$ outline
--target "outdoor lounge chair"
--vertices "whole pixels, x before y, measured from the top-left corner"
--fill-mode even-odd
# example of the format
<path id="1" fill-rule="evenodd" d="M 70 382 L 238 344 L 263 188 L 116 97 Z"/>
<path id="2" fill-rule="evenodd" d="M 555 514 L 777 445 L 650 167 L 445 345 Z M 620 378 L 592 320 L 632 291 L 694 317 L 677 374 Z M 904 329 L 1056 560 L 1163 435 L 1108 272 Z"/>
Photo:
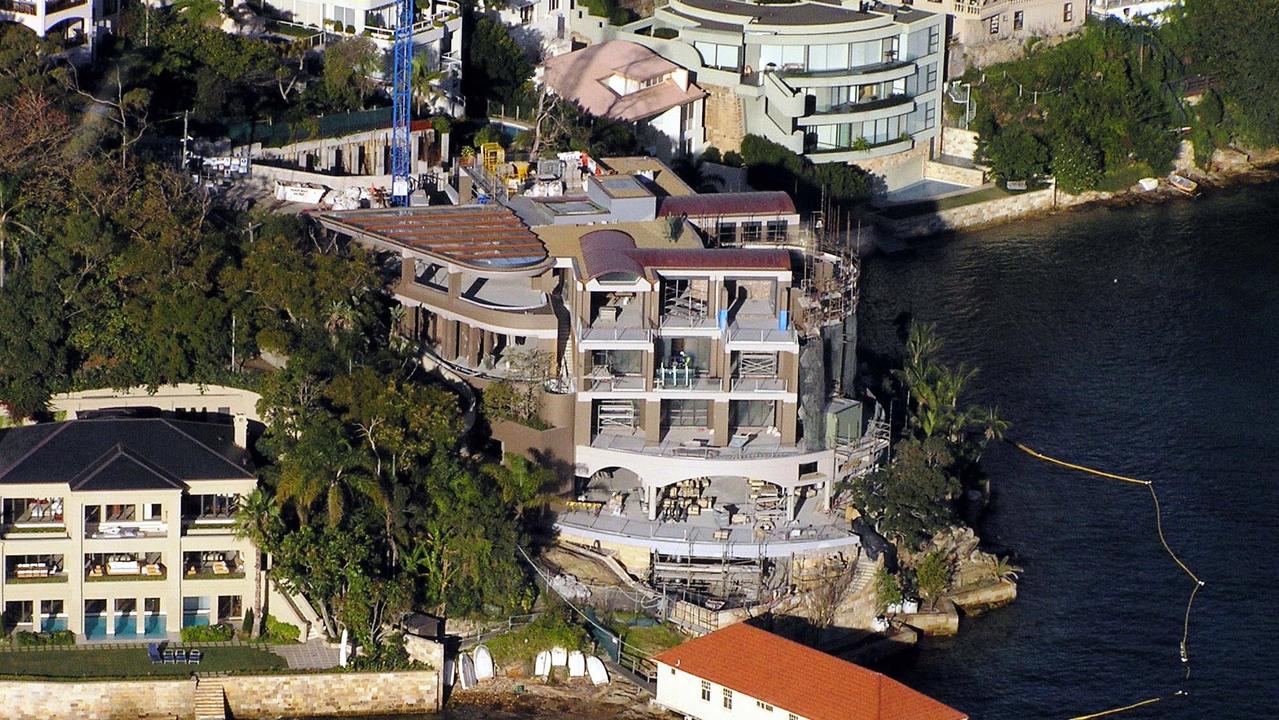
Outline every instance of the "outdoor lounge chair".
<path id="1" fill-rule="evenodd" d="M 176 654 L 174 650 L 169 650 L 167 649 L 163 651 L 163 660 L 165 664 L 174 663 L 176 662 Z"/>
<path id="2" fill-rule="evenodd" d="M 157 643 L 149 643 L 147 647 L 148 656 L 150 660 L 151 664 L 160 664 L 164 662 L 163 656 L 159 646 Z"/>
<path id="3" fill-rule="evenodd" d="M 189 652 L 187 660 L 188 664 L 199 664 L 202 659 L 202 651 L 198 649 L 194 649 Z"/>
<path id="4" fill-rule="evenodd" d="M 186 650 L 176 650 L 175 662 L 181 664 L 187 663 L 188 659 L 188 654 Z"/>

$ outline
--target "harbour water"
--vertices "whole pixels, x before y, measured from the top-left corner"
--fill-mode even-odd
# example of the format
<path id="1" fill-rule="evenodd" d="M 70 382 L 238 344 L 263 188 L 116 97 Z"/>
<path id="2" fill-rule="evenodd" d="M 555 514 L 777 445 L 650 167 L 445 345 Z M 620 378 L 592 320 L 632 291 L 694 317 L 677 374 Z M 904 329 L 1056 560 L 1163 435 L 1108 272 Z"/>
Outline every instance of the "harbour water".
<path id="1" fill-rule="evenodd" d="M 1151 499 L 1143 488 L 1081 475 L 1040 463 L 1006 446 L 992 447 L 985 460 L 996 494 L 984 526 L 987 537 L 1016 551 L 1024 571 L 1015 605 L 965 622 L 957 639 L 927 643 L 914 664 L 897 672 L 900 679 L 980 719 L 1064 719 L 1186 689 L 1190 692 L 1118 718 L 1270 718 L 1279 692 L 1279 615 L 1270 596 L 1279 583 L 1279 184 L 1225 190 L 1191 201 L 1122 209 L 1094 208 L 930 242 L 913 253 L 867 261 L 860 322 L 864 349 L 881 352 L 892 350 L 902 313 L 936 324 L 946 343 L 943 359 L 981 367 L 970 400 L 997 405 L 1014 425 L 1010 435 L 1049 454 L 1158 482 L 1168 541 L 1207 584 L 1194 605 L 1189 646 L 1192 674 L 1184 683 L 1178 645 L 1190 582 L 1160 549 Z"/>

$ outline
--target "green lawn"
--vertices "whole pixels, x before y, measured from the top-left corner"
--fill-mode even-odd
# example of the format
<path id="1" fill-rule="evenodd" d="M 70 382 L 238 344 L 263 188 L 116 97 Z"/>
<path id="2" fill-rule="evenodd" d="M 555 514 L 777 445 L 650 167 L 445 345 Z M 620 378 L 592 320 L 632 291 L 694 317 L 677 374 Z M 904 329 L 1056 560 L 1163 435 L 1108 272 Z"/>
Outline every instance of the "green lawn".
<path id="1" fill-rule="evenodd" d="M 200 648 L 204 654 L 202 662 L 197 665 L 176 664 L 160 665 L 151 664 L 145 647 L 122 649 L 40 649 L 0 651 L 0 676 L 14 676 L 66 678 L 169 676 L 188 677 L 193 673 L 266 671 L 286 668 L 283 658 L 259 647 L 247 646 L 212 646 Z"/>
<path id="2" fill-rule="evenodd" d="M 951 209 L 968 205 L 1007 197 L 1014 194 L 996 185 L 978 190 L 933 200 L 925 200 L 921 201 L 889 206 L 880 211 L 883 216 L 890 219 L 901 219 Z"/>
<path id="3" fill-rule="evenodd" d="M 1157 176 L 1151 167 L 1144 163 L 1136 163 L 1116 170 L 1105 175 L 1096 189 L 1103 191 L 1116 192 L 1127 190 L 1137 183 L 1142 177 L 1153 177 Z"/>

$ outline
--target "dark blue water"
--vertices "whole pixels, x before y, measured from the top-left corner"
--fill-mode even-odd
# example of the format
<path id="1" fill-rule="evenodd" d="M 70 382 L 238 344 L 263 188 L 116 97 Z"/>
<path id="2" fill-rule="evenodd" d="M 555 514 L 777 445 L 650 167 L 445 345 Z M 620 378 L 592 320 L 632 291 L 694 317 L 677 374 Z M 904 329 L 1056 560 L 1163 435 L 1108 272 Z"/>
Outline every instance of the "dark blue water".
<path id="1" fill-rule="evenodd" d="M 916 665 L 899 673 L 902 680 L 980 719 L 1070 718 L 1186 688 L 1189 698 L 1172 698 L 1120 718 L 1270 718 L 1279 695 L 1279 606 L 1271 599 L 1279 579 L 1279 184 L 1219 192 L 1196 200 L 1146 207 L 1075 212 L 929 243 L 910 255 L 868 260 L 864 277 L 861 344 L 870 349 L 891 349 L 896 341 L 894 321 L 903 310 L 937 325 L 945 339 L 944 360 L 980 366 L 970 399 L 997 405 L 1014 425 L 1011 435 L 1053 456 L 1157 481 L 1169 542 L 1207 584 L 1195 602 L 1190 635 L 1191 678 L 1185 684 L 1177 647 L 1190 583 L 1157 544 L 1151 499 L 1145 489 L 1053 468 L 1000 445 L 989 450 L 986 464 L 996 492 L 984 534 L 1019 552 L 1023 575 L 1016 604 L 964 623 L 958 639 L 928 643 Z"/>

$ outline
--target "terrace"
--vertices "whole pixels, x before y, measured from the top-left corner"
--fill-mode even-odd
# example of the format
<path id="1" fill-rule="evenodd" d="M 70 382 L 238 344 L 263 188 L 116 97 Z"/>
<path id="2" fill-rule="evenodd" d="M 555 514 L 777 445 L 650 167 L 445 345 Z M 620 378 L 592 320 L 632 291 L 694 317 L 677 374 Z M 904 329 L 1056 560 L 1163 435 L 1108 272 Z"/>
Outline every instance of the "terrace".
<path id="1" fill-rule="evenodd" d="M 161 561 L 160 553 L 91 553 L 85 555 L 85 582 L 165 580 L 168 570 Z"/>
<path id="2" fill-rule="evenodd" d="M 62 583 L 67 581 L 67 575 L 64 568 L 62 555 L 11 555 L 5 558 L 5 584 L 14 584 Z"/>
<path id="3" fill-rule="evenodd" d="M 167 536 L 168 527 L 163 518 L 163 512 L 161 504 L 149 504 L 141 506 L 131 505 L 119 505 L 85 506 L 85 539 L 144 538 L 158 538 Z"/>
<path id="4" fill-rule="evenodd" d="M 596 473 L 579 495 L 579 500 L 567 503 L 556 520 L 562 531 L 589 539 L 643 541 L 654 551 L 684 556 L 701 555 L 756 559 L 761 556 L 780 556 L 817 549 L 857 545 L 858 539 L 841 519 L 820 510 L 819 490 L 814 486 L 798 486 L 790 491 L 772 483 L 735 476 L 710 476 L 685 480 L 654 490 L 657 518 L 650 520 L 643 487 L 634 475 L 624 470 Z M 794 520 L 787 521 L 788 512 L 794 512 Z"/>
<path id="5" fill-rule="evenodd" d="M 245 577 L 245 568 L 243 563 L 242 554 L 238 551 L 216 551 L 212 552 L 183 552 L 184 577 L 188 580 L 217 579 L 236 579 Z"/>
<path id="6" fill-rule="evenodd" d="M 5 498 L 3 502 L 3 525 L 6 533 L 24 533 L 57 532 L 65 531 L 65 524 L 63 514 L 63 498 Z"/>

